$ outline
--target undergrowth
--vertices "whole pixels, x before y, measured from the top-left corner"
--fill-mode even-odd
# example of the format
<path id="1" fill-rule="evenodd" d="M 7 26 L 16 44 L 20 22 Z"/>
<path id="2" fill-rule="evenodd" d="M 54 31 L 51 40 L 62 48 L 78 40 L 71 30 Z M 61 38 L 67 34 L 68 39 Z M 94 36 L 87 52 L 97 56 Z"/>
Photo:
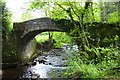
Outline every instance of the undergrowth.
<path id="1" fill-rule="evenodd" d="M 69 68 L 64 72 L 63 76 L 67 76 L 69 78 L 120 78 L 119 75 L 120 77 L 120 73 L 118 72 L 120 72 L 119 68 L 120 68 L 119 60 L 120 58 L 120 54 L 118 49 L 108 48 L 91 48 L 93 49 L 89 49 L 87 53 L 85 52 L 75 52 L 71 54 L 74 55 L 67 64 L 69 64 L 67 65 L 71 67 Z M 90 53 L 91 54 L 92 52 L 92 55 L 87 55 Z M 91 56 L 93 55 L 97 55 L 95 56 Z"/>

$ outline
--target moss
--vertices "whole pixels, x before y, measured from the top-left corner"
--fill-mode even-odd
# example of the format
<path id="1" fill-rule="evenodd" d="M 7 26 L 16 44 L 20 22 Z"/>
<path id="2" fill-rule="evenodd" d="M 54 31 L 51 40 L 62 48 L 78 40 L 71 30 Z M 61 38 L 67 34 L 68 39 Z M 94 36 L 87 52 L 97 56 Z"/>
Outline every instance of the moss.
<path id="1" fill-rule="evenodd" d="M 39 54 L 35 53 L 33 53 L 30 58 L 29 61 L 33 61 Z"/>

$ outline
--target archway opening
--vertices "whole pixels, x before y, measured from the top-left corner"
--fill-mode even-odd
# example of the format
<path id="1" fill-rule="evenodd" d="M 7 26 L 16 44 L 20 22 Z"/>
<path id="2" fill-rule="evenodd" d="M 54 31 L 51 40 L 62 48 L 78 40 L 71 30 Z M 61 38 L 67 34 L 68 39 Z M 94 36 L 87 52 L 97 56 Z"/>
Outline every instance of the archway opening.
<path id="1" fill-rule="evenodd" d="M 64 32 L 59 32 L 56 31 L 52 32 L 43 32 L 35 36 L 36 42 L 38 44 L 43 45 L 45 43 L 49 44 L 50 43 L 51 44 L 51 48 L 59 48 L 63 46 L 65 44 L 70 44 L 72 40 L 72 39 L 68 34 Z"/>

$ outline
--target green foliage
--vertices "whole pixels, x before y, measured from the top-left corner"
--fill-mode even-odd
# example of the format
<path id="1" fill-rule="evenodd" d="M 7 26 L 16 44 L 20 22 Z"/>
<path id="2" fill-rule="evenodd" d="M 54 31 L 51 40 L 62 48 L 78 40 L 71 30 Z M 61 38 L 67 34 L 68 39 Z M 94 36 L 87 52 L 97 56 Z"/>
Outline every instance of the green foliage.
<path id="1" fill-rule="evenodd" d="M 94 3 L 94 7 L 95 5 L 93 13 L 94 15 L 95 22 L 100 22 L 101 20 L 100 11 L 101 11 L 99 7 L 96 3 Z"/>
<path id="2" fill-rule="evenodd" d="M 31 10 L 34 9 L 39 9 L 43 7 L 44 5 L 45 7 L 45 2 L 44 2 L 41 0 L 36 0 L 30 4 L 30 8 Z"/>
<path id="3" fill-rule="evenodd" d="M 118 15 L 118 11 L 114 12 L 109 14 L 107 19 L 108 21 L 108 23 L 113 23 L 118 22 L 119 18 Z"/>
<path id="4" fill-rule="evenodd" d="M 40 44 L 41 44 L 48 40 L 49 38 L 48 32 L 45 32 L 41 33 L 41 34 L 36 36 L 35 39 L 36 37 L 36 42 Z"/>
<path id="5" fill-rule="evenodd" d="M 101 56 L 99 48 L 94 48 L 94 47 L 90 49 L 87 49 L 89 55 L 90 54 L 92 54 L 89 56 L 93 56 L 93 59 L 97 58 L 95 59 L 99 62 L 101 62 L 102 56 Z M 89 53 L 89 52 L 90 52 L 90 53 Z"/>
<path id="6" fill-rule="evenodd" d="M 69 37 L 66 33 L 60 32 L 53 32 L 52 38 L 57 42 L 53 45 L 58 48 L 59 48 L 63 46 L 64 44 L 68 44 L 71 43 L 72 40 L 70 36 Z"/>
<path id="7" fill-rule="evenodd" d="M 61 9 L 58 8 L 60 7 L 55 7 L 57 8 L 53 10 L 49 13 L 52 15 L 49 16 L 53 19 L 64 19 L 64 18 L 68 19 L 68 17 L 66 13 L 66 12 Z M 52 14 L 53 12 L 55 14 Z"/>
<path id="8" fill-rule="evenodd" d="M 31 13 L 29 12 L 31 11 L 25 11 L 22 15 L 20 21 L 23 22 L 21 21 L 26 21 L 32 19 L 33 17 Z"/>
<path id="9" fill-rule="evenodd" d="M 5 2 L 1 2 L 0 8 L 2 9 L 2 38 L 4 43 L 6 43 L 6 42 L 8 35 L 9 31 L 10 33 L 11 27 L 11 18 L 10 20 L 11 15 L 7 8 L 5 7 L 6 3 Z"/>
<path id="10" fill-rule="evenodd" d="M 60 32 L 50 32 L 52 39 L 55 40 L 54 47 L 59 48 L 63 46 L 63 45 L 69 43 L 67 44 L 71 43 L 71 39 L 72 40 L 70 36 L 69 37 L 66 33 Z M 36 42 L 40 44 L 43 44 L 44 42 L 49 40 L 49 37 L 48 32 L 45 32 L 41 33 L 41 34 L 36 36 L 35 39 L 36 37 Z"/>
<path id="11" fill-rule="evenodd" d="M 12 30 L 11 19 L 12 14 L 11 14 L 5 6 L 7 4 L 4 2 L 2 2 L 0 7 L 2 10 L 2 25 L 3 29 L 2 27 L 3 31 L 5 31 L 6 33 Z"/>
<path id="12" fill-rule="evenodd" d="M 2 52 L 3 62 L 7 63 L 6 62 L 6 61 L 9 62 L 9 60 L 5 60 L 6 58 L 10 58 L 12 56 L 16 56 L 16 44 L 13 29 L 12 31 L 12 27 L 11 23 L 12 25 L 11 17 L 12 15 L 6 7 L 5 8 L 6 3 L 4 2 L 2 2 L 0 6 L 0 7 L 2 10 L 2 41 L 3 39 L 2 44 Z"/>
<path id="13" fill-rule="evenodd" d="M 114 71 L 113 69 L 120 66 L 119 63 L 119 61 L 118 61 L 120 57 L 119 52 L 119 50 L 113 49 L 113 50 L 106 48 L 107 49 L 101 48 L 102 50 L 98 52 L 95 51 L 99 51 L 96 49 L 90 49 L 94 52 L 92 53 L 96 52 L 98 54 L 100 54 L 100 52 L 106 54 L 101 56 L 105 58 L 96 64 L 94 62 L 95 60 L 95 58 L 93 58 L 94 60 L 89 60 L 89 58 L 87 58 L 80 53 L 81 54 L 77 53 L 71 53 L 75 55 L 69 60 L 72 60 L 68 62 L 68 66 L 69 64 L 68 68 L 70 65 L 70 68 L 69 68 L 65 71 L 64 76 L 68 76 L 68 78 L 72 78 L 70 77 L 75 78 L 108 78 L 110 77 L 115 78 L 119 78 L 118 74 L 120 73 L 118 71 Z M 112 55 L 111 57 L 109 54 L 116 55 L 115 57 L 114 55 L 114 59 Z M 105 55 L 109 55 L 110 56 L 107 56 Z"/>
<path id="14" fill-rule="evenodd" d="M 99 63 L 104 60 L 107 59 L 107 60 L 112 59 L 118 59 L 119 57 L 118 58 L 119 54 L 119 50 L 116 48 L 105 48 L 101 47 L 103 48 L 99 47 L 99 48 L 94 47 L 90 49 L 87 49 L 87 55 L 88 53 L 90 57 L 89 58 L 89 59 L 94 60 L 95 63 Z"/>
<path id="15" fill-rule="evenodd" d="M 11 31 L 7 37 L 9 38 L 5 41 L 7 42 L 3 41 L 2 50 L 2 55 L 3 57 L 16 56 L 16 52 L 17 54 L 16 50 L 17 52 L 16 43 L 16 42 L 13 31 Z"/>

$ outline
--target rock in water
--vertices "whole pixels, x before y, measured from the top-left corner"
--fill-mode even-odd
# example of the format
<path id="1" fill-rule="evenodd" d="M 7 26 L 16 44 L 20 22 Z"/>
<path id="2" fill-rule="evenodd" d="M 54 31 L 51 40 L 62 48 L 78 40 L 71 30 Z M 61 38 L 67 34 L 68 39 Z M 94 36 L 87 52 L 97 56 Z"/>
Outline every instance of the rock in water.
<path id="1" fill-rule="evenodd" d="M 38 74 L 32 74 L 31 78 L 34 80 L 35 79 L 40 78 L 40 75 Z"/>

